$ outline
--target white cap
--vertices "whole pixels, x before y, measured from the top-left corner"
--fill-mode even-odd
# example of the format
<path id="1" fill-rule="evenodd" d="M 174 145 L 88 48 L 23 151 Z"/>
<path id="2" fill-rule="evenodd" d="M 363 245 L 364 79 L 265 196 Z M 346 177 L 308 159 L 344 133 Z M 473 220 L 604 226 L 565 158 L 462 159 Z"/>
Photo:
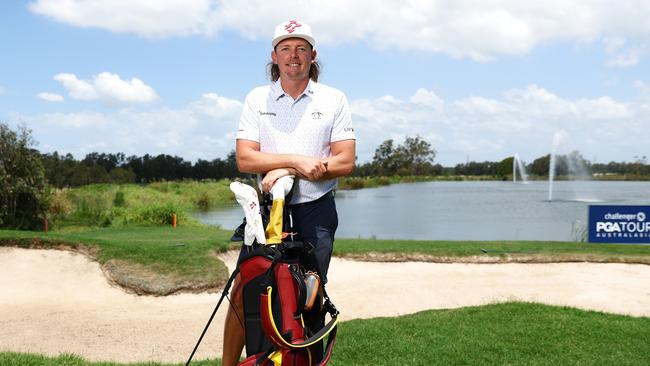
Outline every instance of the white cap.
<path id="1" fill-rule="evenodd" d="M 295 20 L 290 20 L 282 23 L 276 26 L 274 36 L 272 43 L 273 49 L 281 41 L 288 38 L 300 38 L 304 39 L 310 43 L 313 48 L 315 45 L 315 41 L 312 35 L 311 27 L 305 23 L 301 21 Z"/>

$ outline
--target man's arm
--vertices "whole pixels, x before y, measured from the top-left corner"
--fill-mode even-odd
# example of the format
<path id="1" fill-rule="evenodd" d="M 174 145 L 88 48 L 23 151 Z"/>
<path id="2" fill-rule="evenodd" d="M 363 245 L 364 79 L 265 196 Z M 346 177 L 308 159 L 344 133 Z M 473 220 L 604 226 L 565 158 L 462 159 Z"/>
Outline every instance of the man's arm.
<path id="1" fill-rule="evenodd" d="M 252 173 L 266 173 L 272 170 L 282 168 L 287 168 L 294 169 L 296 174 L 309 180 L 317 180 L 321 178 L 327 169 L 324 162 L 319 159 L 309 157 L 295 154 L 274 154 L 261 152 L 259 143 L 251 140 L 238 139 L 236 143 L 236 159 L 238 168 L 241 172 Z"/>
<path id="2" fill-rule="evenodd" d="M 327 170 L 321 179 L 330 179 L 338 177 L 350 175 L 354 168 L 356 156 L 356 140 L 352 139 L 338 141 L 330 143 L 331 156 L 325 159 Z"/>

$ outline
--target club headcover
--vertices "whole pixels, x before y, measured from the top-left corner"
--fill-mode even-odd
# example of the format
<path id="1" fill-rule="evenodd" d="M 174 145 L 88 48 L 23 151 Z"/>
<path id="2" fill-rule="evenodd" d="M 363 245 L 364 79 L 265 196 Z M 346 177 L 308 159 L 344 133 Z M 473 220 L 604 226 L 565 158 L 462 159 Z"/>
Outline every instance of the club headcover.
<path id="1" fill-rule="evenodd" d="M 257 192 L 253 187 L 239 182 L 232 182 L 230 185 L 230 189 L 235 195 L 237 201 L 243 209 L 246 217 L 246 225 L 244 231 L 244 245 L 252 245 L 256 238 L 259 244 L 265 244 L 266 241 Z"/>

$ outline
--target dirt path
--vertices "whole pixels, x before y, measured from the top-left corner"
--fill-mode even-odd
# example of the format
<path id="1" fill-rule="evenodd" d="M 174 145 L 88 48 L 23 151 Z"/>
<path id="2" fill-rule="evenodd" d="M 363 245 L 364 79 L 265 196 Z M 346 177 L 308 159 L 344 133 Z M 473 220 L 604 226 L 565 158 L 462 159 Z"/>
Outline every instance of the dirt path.
<path id="1" fill-rule="evenodd" d="M 184 362 L 218 299 L 218 294 L 185 294 L 163 297 L 147 297 L 132 295 L 108 284 L 98 264 L 79 254 L 52 250 L 31 250 L 0 247 L 0 349 L 56 355 L 62 352 L 75 353 L 91 360 Z M 334 258 L 331 265 L 328 292 L 341 311 L 343 320 L 381 316 L 396 316 L 428 309 L 450 308 L 513 300 L 523 300 L 640 316 L 650 316 L 650 266 L 629 264 L 562 263 L 554 264 L 480 264 L 384 263 L 359 262 Z M 221 347 L 221 331 L 225 311 L 220 310 L 197 355 L 198 359 L 219 356 Z M 236 257 L 231 253 L 223 257 L 229 268 L 233 268 Z"/>

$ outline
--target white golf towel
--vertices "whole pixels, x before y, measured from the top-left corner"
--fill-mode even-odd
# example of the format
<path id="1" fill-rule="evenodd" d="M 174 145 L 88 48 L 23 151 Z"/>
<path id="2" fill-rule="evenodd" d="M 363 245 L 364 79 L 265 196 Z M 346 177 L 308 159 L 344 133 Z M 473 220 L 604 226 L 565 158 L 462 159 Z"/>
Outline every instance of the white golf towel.
<path id="1" fill-rule="evenodd" d="M 230 189 L 235 195 L 237 201 L 243 209 L 245 214 L 246 222 L 244 233 L 244 245 L 252 245 L 255 239 L 261 244 L 266 244 L 265 232 L 260 211 L 259 199 L 257 193 L 253 187 L 239 182 L 232 182 L 230 185 Z"/>

